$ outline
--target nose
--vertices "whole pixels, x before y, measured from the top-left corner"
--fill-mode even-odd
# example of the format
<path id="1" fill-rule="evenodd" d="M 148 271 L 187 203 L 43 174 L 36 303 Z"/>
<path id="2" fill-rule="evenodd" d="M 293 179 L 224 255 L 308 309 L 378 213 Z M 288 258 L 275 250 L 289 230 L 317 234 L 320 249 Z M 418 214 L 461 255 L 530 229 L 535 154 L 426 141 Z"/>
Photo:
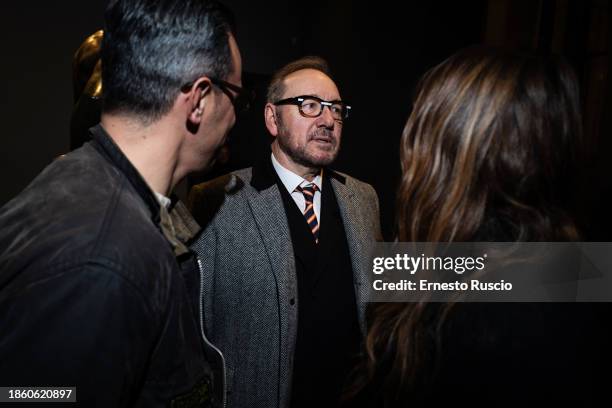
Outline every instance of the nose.
<path id="1" fill-rule="evenodd" d="M 327 106 L 322 106 L 322 111 L 320 116 L 319 117 L 321 120 L 321 125 L 327 128 L 332 129 L 334 129 L 333 128 L 335 124 L 335 120 L 332 115 L 331 111 L 331 107 Z"/>

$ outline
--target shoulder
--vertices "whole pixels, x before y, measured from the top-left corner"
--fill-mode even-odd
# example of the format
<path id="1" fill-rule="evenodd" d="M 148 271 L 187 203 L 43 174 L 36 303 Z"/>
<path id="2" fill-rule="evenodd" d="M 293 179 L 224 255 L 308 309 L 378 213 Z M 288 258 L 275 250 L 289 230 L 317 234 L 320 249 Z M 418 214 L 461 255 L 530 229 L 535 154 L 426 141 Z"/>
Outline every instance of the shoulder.
<path id="1" fill-rule="evenodd" d="M 17 197 L 0 210 L 0 222 L 5 226 L 0 233 L 0 246 L 8 250 L 0 250 L 0 264 L 5 271 L 20 271 L 29 270 L 32 279 L 44 278 L 46 272 L 69 265 L 108 262 L 116 266 L 117 271 L 138 285 L 151 283 L 151 271 L 172 268 L 173 255 L 169 245 L 153 221 L 150 211 L 125 177 L 90 145 L 86 146 L 54 161 Z"/>
<path id="2" fill-rule="evenodd" d="M 188 209 L 199 224 L 204 227 L 210 222 L 214 215 L 218 213 L 221 208 L 236 200 L 240 200 L 242 196 L 239 192 L 249 188 L 252 176 L 252 168 L 245 168 L 224 175 L 211 180 L 193 186 L 190 191 L 187 202 Z"/>
<path id="3" fill-rule="evenodd" d="M 199 184 L 194 185 L 191 189 L 189 195 L 189 206 L 191 206 L 192 201 L 203 196 L 220 195 L 230 194 L 250 183 L 252 174 L 251 168 L 246 168 L 244 169 L 238 170 Z"/>
<path id="4" fill-rule="evenodd" d="M 333 171 L 330 173 L 331 183 L 338 202 L 345 206 L 347 210 L 346 215 L 352 225 L 361 225 L 366 226 L 373 240 L 381 240 L 382 236 L 380 228 L 380 214 L 378 197 L 374 188 L 369 184 L 343 173 Z"/>
<path id="5" fill-rule="evenodd" d="M 375 190 L 372 185 L 358 179 L 347 174 L 337 171 L 333 170 L 329 170 L 329 175 L 335 188 L 343 188 L 352 193 L 357 195 L 362 196 L 368 199 L 377 199 L 377 195 Z"/>

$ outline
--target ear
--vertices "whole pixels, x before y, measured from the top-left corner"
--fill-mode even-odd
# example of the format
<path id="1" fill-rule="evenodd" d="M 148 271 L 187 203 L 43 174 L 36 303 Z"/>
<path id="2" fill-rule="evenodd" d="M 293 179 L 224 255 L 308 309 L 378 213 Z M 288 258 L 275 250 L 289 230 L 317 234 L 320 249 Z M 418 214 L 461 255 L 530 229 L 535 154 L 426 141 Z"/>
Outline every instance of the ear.
<path id="1" fill-rule="evenodd" d="M 189 122 L 196 125 L 200 124 L 211 93 L 211 83 L 209 78 L 205 77 L 202 77 L 195 81 L 193 85 L 187 94 L 189 110 Z"/>
<path id="2" fill-rule="evenodd" d="M 275 137 L 278 135 L 278 127 L 276 114 L 276 110 L 274 105 L 270 103 L 266 103 L 264 113 L 265 123 L 267 128 L 270 134 Z"/>

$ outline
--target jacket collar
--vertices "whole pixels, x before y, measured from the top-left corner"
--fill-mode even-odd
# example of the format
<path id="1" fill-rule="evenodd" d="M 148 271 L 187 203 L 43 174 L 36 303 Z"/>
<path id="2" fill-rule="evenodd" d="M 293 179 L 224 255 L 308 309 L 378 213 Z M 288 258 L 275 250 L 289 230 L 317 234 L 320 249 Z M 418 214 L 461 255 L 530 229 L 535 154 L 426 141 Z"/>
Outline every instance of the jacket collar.
<path id="1" fill-rule="evenodd" d="M 138 171 L 120 149 L 102 126 L 98 124 L 90 129 L 93 147 L 98 151 L 114 166 L 121 171 L 143 201 L 151 214 L 152 222 L 160 228 L 165 237 L 172 246 L 177 256 L 189 252 L 187 245 L 199 231 L 200 227 L 176 196 L 171 196 L 172 204 L 168 210 L 160 204 L 154 193 Z"/>
<path id="2" fill-rule="evenodd" d="M 122 173 L 134 188 L 149 210 L 152 216 L 152 220 L 156 225 L 160 225 L 160 205 L 153 192 L 137 170 L 112 139 L 100 123 L 90 129 L 93 141 L 93 146 L 114 166 Z"/>

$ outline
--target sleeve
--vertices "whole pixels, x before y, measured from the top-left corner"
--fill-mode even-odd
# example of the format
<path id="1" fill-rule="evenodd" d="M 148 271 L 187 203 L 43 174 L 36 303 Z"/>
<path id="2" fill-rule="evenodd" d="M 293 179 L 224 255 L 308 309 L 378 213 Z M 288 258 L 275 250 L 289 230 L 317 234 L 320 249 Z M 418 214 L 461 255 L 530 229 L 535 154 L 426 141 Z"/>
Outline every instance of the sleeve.
<path id="1" fill-rule="evenodd" d="M 146 374 L 148 358 L 155 344 L 156 334 L 161 328 L 143 294 L 130 282 L 107 265 L 90 264 L 59 271 L 43 280 L 32 283 L 20 291 L 0 300 L 0 319 L 2 330 L 0 337 L 0 386 L 76 386 L 76 397 L 80 406 L 123 407 L 132 405 Z"/>

